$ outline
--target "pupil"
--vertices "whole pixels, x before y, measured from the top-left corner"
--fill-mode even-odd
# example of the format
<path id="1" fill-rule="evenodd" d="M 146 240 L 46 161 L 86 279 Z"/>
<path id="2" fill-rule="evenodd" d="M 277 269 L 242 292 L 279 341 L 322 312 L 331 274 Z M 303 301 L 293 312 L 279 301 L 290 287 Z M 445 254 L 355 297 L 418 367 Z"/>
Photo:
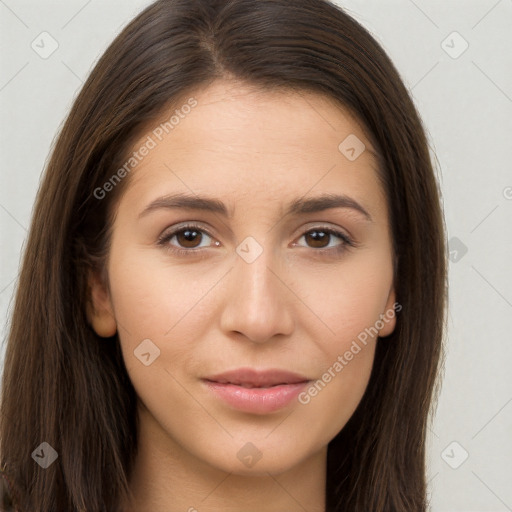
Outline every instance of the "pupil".
<path id="1" fill-rule="evenodd" d="M 313 231 L 308 235 L 312 238 L 314 242 L 318 243 L 319 242 L 321 243 L 323 239 L 324 239 L 329 236 L 327 233 L 319 231 Z M 323 247 L 323 245 L 320 245 L 320 247 Z"/>
<path id="2" fill-rule="evenodd" d="M 194 242 L 194 237 L 195 239 L 198 235 L 198 232 L 194 230 L 190 230 L 188 229 L 183 231 L 182 230 L 182 235 L 185 239 L 185 241 L 189 243 Z"/>

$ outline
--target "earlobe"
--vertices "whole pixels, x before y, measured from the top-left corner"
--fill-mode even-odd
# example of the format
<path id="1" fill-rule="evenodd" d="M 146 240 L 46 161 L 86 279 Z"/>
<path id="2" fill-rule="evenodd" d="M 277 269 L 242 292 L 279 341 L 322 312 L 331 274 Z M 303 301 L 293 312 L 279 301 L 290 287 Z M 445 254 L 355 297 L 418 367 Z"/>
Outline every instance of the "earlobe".
<path id="1" fill-rule="evenodd" d="M 86 312 L 88 321 L 98 336 L 106 338 L 116 335 L 117 330 L 117 326 L 109 293 L 105 285 L 96 273 L 90 272 L 88 282 L 88 298 L 86 306 Z"/>
<path id="2" fill-rule="evenodd" d="M 401 307 L 400 305 L 396 303 L 396 296 L 395 292 L 394 287 L 390 291 L 385 309 L 385 310 L 381 315 L 381 319 L 378 323 L 379 332 L 378 337 L 384 337 L 388 336 L 393 333 L 396 326 L 396 319 L 397 311 L 400 311 Z"/>

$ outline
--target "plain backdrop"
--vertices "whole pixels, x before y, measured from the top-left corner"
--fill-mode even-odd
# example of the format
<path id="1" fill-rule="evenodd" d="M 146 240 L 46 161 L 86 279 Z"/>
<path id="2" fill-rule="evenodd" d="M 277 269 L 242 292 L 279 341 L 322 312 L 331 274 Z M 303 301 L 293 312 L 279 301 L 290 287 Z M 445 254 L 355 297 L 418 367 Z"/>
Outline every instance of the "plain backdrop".
<path id="1" fill-rule="evenodd" d="M 512 371 L 512 349 L 510 329 L 512 314 L 512 0 L 339 0 L 339 4 L 371 31 L 388 52 L 410 90 L 428 132 L 432 153 L 436 159 L 450 245 L 450 275 L 449 326 L 443 388 L 428 440 L 430 493 L 433 512 L 512 512 Z M 150 1 L 144 0 L 0 0 L 0 162 L 1 176 L 0 199 L 1 258 L 0 279 L 0 318 L 2 326 L 2 365 L 13 293 L 39 180 L 54 139 L 80 87 L 101 54 L 120 31 Z M 57 43 L 55 53 L 43 59 L 41 37 L 47 52 Z"/>

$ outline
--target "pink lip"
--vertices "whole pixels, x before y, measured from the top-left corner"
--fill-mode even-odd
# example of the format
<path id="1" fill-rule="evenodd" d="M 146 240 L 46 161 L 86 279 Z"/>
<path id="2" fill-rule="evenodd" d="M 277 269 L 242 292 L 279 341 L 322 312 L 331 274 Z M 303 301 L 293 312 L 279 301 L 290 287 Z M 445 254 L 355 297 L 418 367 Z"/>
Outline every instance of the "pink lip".
<path id="1" fill-rule="evenodd" d="M 288 405 L 310 381 L 305 377 L 291 372 L 274 369 L 263 371 L 259 371 L 249 368 L 241 368 L 236 370 L 209 377 L 203 379 L 208 388 L 231 406 L 241 411 L 259 414 L 264 414 L 276 411 Z"/>

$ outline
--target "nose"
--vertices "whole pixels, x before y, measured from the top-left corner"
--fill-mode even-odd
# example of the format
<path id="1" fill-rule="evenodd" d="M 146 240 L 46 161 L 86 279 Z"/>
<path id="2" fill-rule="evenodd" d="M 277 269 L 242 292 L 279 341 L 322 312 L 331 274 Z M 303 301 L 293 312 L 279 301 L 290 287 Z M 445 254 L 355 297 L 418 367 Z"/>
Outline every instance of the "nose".
<path id="1" fill-rule="evenodd" d="M 299 302 L 292 290 L 287 283 L 287 273 L 284 265 L 278 263 L 278 258 L 273 256 L 272 251 L 264 249 L 254 261 L 247 260 L 237 254 L 234 261 L 234 267 L 229 274 L 229 281 L 224 298 L 224 305 L 221 316 L 221 327 L 224 333 L 236 332 L 243 335 L 254 343 L 262 343 L 274 339 L 279 335 L 287 336 L 293 332 L 294 324 L 294 308 Z"/>

